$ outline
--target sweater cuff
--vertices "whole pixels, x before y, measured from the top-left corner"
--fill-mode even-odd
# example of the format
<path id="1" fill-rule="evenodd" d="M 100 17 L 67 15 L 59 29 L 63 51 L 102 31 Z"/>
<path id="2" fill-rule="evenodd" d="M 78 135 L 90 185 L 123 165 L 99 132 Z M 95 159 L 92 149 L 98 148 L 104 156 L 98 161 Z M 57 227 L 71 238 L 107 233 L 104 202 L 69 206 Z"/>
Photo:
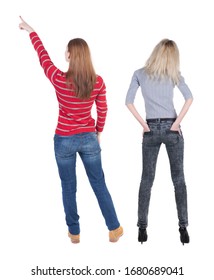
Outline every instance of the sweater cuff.
<path id="1" fill-rule="evenodd" d="M 97 126 L 96 127 L 96 131 L 99 132 L 103 132 L 103 128 L 101 128 Z"/>
<path id="2" fill-rule="evenodd" d="M 30 33 L 29 32 L 29 36 L 32 40 L 32 36 L 33 38 L 36 34 L 38 36 L 36 32 L 34 31 Z"/>

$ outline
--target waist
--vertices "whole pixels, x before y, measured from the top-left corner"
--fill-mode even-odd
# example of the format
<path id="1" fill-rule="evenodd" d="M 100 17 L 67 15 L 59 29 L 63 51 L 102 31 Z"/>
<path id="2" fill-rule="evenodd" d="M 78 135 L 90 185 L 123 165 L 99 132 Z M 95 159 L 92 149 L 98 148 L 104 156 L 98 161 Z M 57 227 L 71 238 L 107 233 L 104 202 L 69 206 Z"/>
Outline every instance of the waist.
<path id="1" fill-rule="evenodd" d="M 172 123 L 177 119 L 175 118 L 155 118 L 151 119 L 146 119 L 146 121 L 148 124 L 151 123 L 167 123 L 168 122 Z"/>

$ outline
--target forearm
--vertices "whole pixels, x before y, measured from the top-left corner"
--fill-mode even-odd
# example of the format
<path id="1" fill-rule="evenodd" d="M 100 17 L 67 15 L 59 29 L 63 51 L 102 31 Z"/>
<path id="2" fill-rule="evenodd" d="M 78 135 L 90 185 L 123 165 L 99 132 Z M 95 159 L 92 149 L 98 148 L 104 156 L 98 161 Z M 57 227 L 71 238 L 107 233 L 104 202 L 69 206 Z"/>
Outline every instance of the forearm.
<path id="1" fill-rule="evenodd" d="M 40 64 L 44 70 L 45 74 L 50 81 L 53 82 L 53 74 L 55 74 L 57 70 L 50 58 L 50 57 L 43 44 L 37 33 L 34 31 L 29 34 L 29 36 L 30 38 L 33 46 L 38 55 L 40 63 Z"/>
<path id="2" fill-rule="evenodd" d="M 179 126 L 185 116 L 189 109 L 193 101 L 193 98 L 190 98 L 186 100 L 182 108 L 175 121 L 173 125 L 178 126 Z"/>
<path id="3" fill-rule="evenodd" d="M 39 58 L 41 62 L 42 65 L 43 61 L 44 60 L 44 62 L 50 60 L 49 56 L 40 38 L 36 32 L 34 31 L 30 33 L 29 36 L 31 40 L 33 46 L 38 55 Z M 45 55 L 43 54 L 48 55 L 48 59 L 45 58 L 45 59 L 42 60 L 42 56 Z"/>
<path id="4" fill-rule="evenodd" d="M 133 115 L 136 119 L 141 125 L 144 129 L 147 129 L 148 127 L 147 123 L 145 121 L 141 116 L 135 107 L 134 104 L 128 104 L 126 105 L 129 110 Z"/>
<path id="5" fill-rule="evenodd" d="M 101 112 L 98 111 L 97 114 L 98 115 L 96 123 L 96 131 L 98 132 L 102 132 L 104 128 L 107 114 L 107 109 L 106 111 L 101 113 Z"/>
<path id="6" fill-rule="evenodd" d="M 97 132 L 101 132 L 103 131 L 106 119 L 108 108 L 106 96 L 106 88 L 105 84 L 102 79 L 101 82 L 101 86 L 99 90 L 100 90 L 99 94 L 97 96 L 95 101 L 97 114 L 96 129 Z M 99 77 L 99 80 L 103 78 Z"/>

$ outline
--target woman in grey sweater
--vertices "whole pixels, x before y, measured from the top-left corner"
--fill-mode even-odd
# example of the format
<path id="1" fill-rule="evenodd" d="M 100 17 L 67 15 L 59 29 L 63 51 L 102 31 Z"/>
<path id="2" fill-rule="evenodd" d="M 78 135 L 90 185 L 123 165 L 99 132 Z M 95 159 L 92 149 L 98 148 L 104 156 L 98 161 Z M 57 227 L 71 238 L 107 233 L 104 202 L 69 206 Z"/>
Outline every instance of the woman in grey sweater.
<path id="1" fill-rule="evenodd" d="M 143 166 L 142 175 L 140 184 L 138 206 L 138 226 L 139 228 L 138 241 L 142 243 L 147 241 L 148 214 L 151 191 L 155 175 L 157 159 L 161 144 L 165 144 L 170 164 L 171 175 L 174 186 L 179 225 L 180 239 L 182 243 L 189 243 L 189 236 L 186 228 L 188 224 L 187 199 L 187 194 L 183 168 L 184 139 L 180 128 L 180 124 L 187 112 L 193 100 L 192 94 L 180 73 L 179 66 L 179 51 L 175 42 L 168 39 L 162 39 L 156 46 L 147 61 L 144 67 L 134 72 L 126 98 L 126 104 L 128 108 L 143 128 L 143 142 L 142 146 Z M 134 100 L 139 86 L 142 93 L 145 105 L 146 120 L 141 116 L 134 105 Z M 179 89 L 184 98 L 185 102 L 179 114 L 176 113 L 173 102 L 174 89 L 175 85 Z"/>

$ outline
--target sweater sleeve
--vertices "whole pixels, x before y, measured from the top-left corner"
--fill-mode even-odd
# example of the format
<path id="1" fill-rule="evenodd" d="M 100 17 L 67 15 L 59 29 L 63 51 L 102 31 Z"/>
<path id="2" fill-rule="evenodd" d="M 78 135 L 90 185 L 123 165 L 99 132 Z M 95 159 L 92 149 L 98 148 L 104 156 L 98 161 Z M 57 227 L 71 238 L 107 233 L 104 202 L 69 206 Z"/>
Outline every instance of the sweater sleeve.
<path id="1" fill-rule="evenodd" d="M 97 114 L 96 131 L 98 132 L 102 132 L 104 128 L 105 123 L 107 114 L 107 108 L 106 91 L 106 87 L 104 82 L 101 77 L 99 77 L 101 80 L 101 85 L 99 91 L 99 92 L 95 101 L 96 104 Z"/>
<path id="2" fill-rule="evenodd" d="M 53 63 L 50 58 L 48 53 L 44 47 L 41 40 L 37 34 L 36 32 L 33 32 L 29 34 L 32 44 L 38 55 L 40 63 L 47 77 L 51 82 L 52 83 L 54 82 L 54 78 L 59 70 L 58 69 Z"/>
<path id="3" fill-rule="evenodd" d="M 139 82 L 136 71 L 135 71 L 132 77 L 132 79 L 127 93 L 125 102 L 126 106 L 128 104 L 133 104 L 134 102 L 134 98 L 135 100 L 136 93 L 140 85 Z"/>
<path id="4" fill-rule="evenodd" d="M 181 75 L 179 83 L 177 86 L 180 91 L 182 94 L 185 100 L 190 99 L 188 98 L 193 98 L 193 96 L 189 88 L 185 82 L 184 78 Z"/>

